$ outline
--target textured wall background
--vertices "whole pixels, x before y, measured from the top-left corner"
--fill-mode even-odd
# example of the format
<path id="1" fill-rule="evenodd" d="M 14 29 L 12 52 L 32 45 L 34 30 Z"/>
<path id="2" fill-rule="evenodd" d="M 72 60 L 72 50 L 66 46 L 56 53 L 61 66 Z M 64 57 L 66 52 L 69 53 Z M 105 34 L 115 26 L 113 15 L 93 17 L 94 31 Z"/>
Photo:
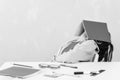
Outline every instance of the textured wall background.
<path id="1" fill-rule="evenodd" d="M 81 21 L 81 20 L 85 19 L 92 20 L 107 22 L 109 31 L 110 31 L 112 38 L 113 43 L 115 48 L 113 57 L 113 61 L 120 61 L 120 48 L 119 50 L 120 42 L 120 33 L 119 29 L 120 25 L 120 4 L 119 6 L 120 1 L 118 0 L 0 0 L 0 63 L 2 63 L 6 61 L 47 61 L 51 60 L 52 56 L 58 51 L 61 46 L 75 34 Z"/>

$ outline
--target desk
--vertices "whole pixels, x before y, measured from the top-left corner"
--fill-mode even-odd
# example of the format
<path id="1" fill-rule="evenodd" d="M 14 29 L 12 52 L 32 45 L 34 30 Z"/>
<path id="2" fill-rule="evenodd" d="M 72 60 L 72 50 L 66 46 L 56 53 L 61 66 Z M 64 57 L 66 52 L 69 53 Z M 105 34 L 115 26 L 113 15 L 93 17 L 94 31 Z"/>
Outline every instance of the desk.
<path id="1" fill-rule="evenodd" d="M 74 64 L 70 64 L 70 66 L 77 66 L 78 68 L 79 69 L 75 69 L 67 67 L 62 67 L 59 69 L 40 69 L 41 71 L 42 72 L 32 77 L 26 78 L 27 79 L 22 79 L 14 78 L 6 76 L 0 76 L 0 80 L 120 80 L 120 62 L 82 62 L 84 63 Z M 13 63 L 21 64 L 26 65 L 33 66 L 35 68 L 39 68 L 38 64 L 42 63 L 49 64 L 54 64 L 58 65 L 61 63 L 51 62 L 7 62 L 3 64 L 0 68 L 0 70 L 1 70 L 8 67 L 12 66 Z M 76 71 L 85 71 L 83 72 L 87 71 L 85 72 L 89 71 L 93 71 L 100 70 L 100 69 L 104 69 L 107 70 L 102 73 L 98 75 L 94 76 L 86 75 L 76 76 L 72 76 L 73 72 Z M 67 74 L 69 75 L 65 75 L 55 78 L 47 77 L 43 75 L 51 73 L 54 72 L 61 74 Z"/>

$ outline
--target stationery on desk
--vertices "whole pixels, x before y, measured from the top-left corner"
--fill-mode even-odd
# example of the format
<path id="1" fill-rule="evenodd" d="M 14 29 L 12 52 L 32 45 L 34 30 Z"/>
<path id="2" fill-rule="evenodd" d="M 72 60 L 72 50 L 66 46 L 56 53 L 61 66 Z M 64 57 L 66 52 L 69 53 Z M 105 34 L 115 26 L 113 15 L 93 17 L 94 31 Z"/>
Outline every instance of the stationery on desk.
<path id="1" fill-rule="evenodd" d="M 65 64 L 58 64 L 60 65 L 52 64 L 39 64 L 38 66 L 41 68 L 46 68 L 57 69 L 61 67 L 66 67 L 75 69 L 79 68 L 77 66 L 73 66 Z"/>
<path id="2" fill-rule="evenodd" d="M 40 70 L 44 69 L 43 71 L 45 70 L 49 70 L 46 68 L 49 68 L 51 72 L 50 73 L 48 72 L 44 74 L 44 77 L 55 78 L 57 78 L 63 76 L 79 77 L 86 75 L 89 76 L 95 76 L 100 74 L 105 71 L 107 70 L 103 69 L 102 69 L 94 71 L 87 71 L 87 74 L 86 71 L 79 69 L 79 67 L 74 65 L 64 64 L 52 64 L 44 63 L 38 64 L 39 68 L 40 69 L 36 69 L 31 66 L 27 65 L 20 64 L 14 63 L 13 66 L 7 68 L 2 70 L 0 70 L 0 75 L 5 76 L 9 76 L 11 77 L 24 79 L 27 78 L 34 76 L 36 76 L 33 74 L 40 72 L 40 73 L 43 72 Z M 68 72 L 66 72 L 68 73 L 64 72 L 67 68 Z M 71 70 L 70 72 L 68 71 Z"/>
<path id="3" fill-rule="evenodd" d="M 58 73 L 57 71 L 53 71 L 52 73 L 48 73 L 44 75 L 46 77 L 55 78 L 63 76 L 70 76 L 75 77 L 79 77 L 83 75 L 84 77 L 84 75 L 93 76 L 99 75 L 101 73 L 105 71 L 105 69 L 102 69 L 94 71 L 87 71 L 87 72 L 83 70 L 81 71 L 78 67 L 78 66 L 66 64 L 55 64 L 57 65 L 53 64 L 55 65 L 51 64 L 39 64 L 39 67 L 42 68 L 47 68 L 54 69 L 58 69 Z M 69 73 L 64 72 L 64 71 L 59 73 L 59 69 L 60 70 L 63 68 L 61 67 L 66 67 L 62 69 L 64 69 L 71 68 L 72 70 L 72 74 L 71 72 Z"/>
<path id="4" fill-rule="evenodd" d="M 81 71 L 76 71 L 75 70 L 74 75 L 83 75 L 87 74 L 91 76 L 95 76 L 105 71 L 106 70 L 102 69 L 97 71 L 92 71 L 85 73 L 87 72 Z"/>

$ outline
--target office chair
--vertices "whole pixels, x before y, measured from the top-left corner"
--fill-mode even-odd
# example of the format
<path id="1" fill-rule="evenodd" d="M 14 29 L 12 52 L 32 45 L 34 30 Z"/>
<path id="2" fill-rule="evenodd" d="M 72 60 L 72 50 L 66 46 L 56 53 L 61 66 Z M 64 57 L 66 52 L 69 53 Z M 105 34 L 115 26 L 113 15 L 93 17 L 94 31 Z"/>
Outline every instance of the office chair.
<path id="1" fill-rule="evenodd" d="M 111 62 L 112 61 L 113 47 L 112 43 L 103 41 L 95 40 L 95 41 L 97 44 L 99 48 L 98 58 L 98 62 Z M 94 63 L 94 58 L 93 61 Z"/>

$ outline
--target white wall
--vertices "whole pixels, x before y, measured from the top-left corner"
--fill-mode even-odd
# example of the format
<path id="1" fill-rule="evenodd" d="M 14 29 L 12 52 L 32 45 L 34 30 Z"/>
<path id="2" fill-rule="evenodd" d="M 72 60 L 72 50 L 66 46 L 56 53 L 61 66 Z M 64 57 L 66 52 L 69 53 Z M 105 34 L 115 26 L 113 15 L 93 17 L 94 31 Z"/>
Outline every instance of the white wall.
<path id="1" fill-rule="evenodd" d="M 112 38 L 112 39 L 114 46 L 114 50 L 113 61 L 120 61 L 120 48 L 119 50 L 120 42 L 120 33 L 119 29 L 120 25 L 120 0 L 0 0 L 0 63 L 2 63 L 6 61 L 47 61 L 51 60 L 52 56 L 57 52 L 61 45 L 71 38 L 75 33 L 82 19 L 95 20 L 105 22 L 107 22 L 109 31 L 110 31 Z"/>

